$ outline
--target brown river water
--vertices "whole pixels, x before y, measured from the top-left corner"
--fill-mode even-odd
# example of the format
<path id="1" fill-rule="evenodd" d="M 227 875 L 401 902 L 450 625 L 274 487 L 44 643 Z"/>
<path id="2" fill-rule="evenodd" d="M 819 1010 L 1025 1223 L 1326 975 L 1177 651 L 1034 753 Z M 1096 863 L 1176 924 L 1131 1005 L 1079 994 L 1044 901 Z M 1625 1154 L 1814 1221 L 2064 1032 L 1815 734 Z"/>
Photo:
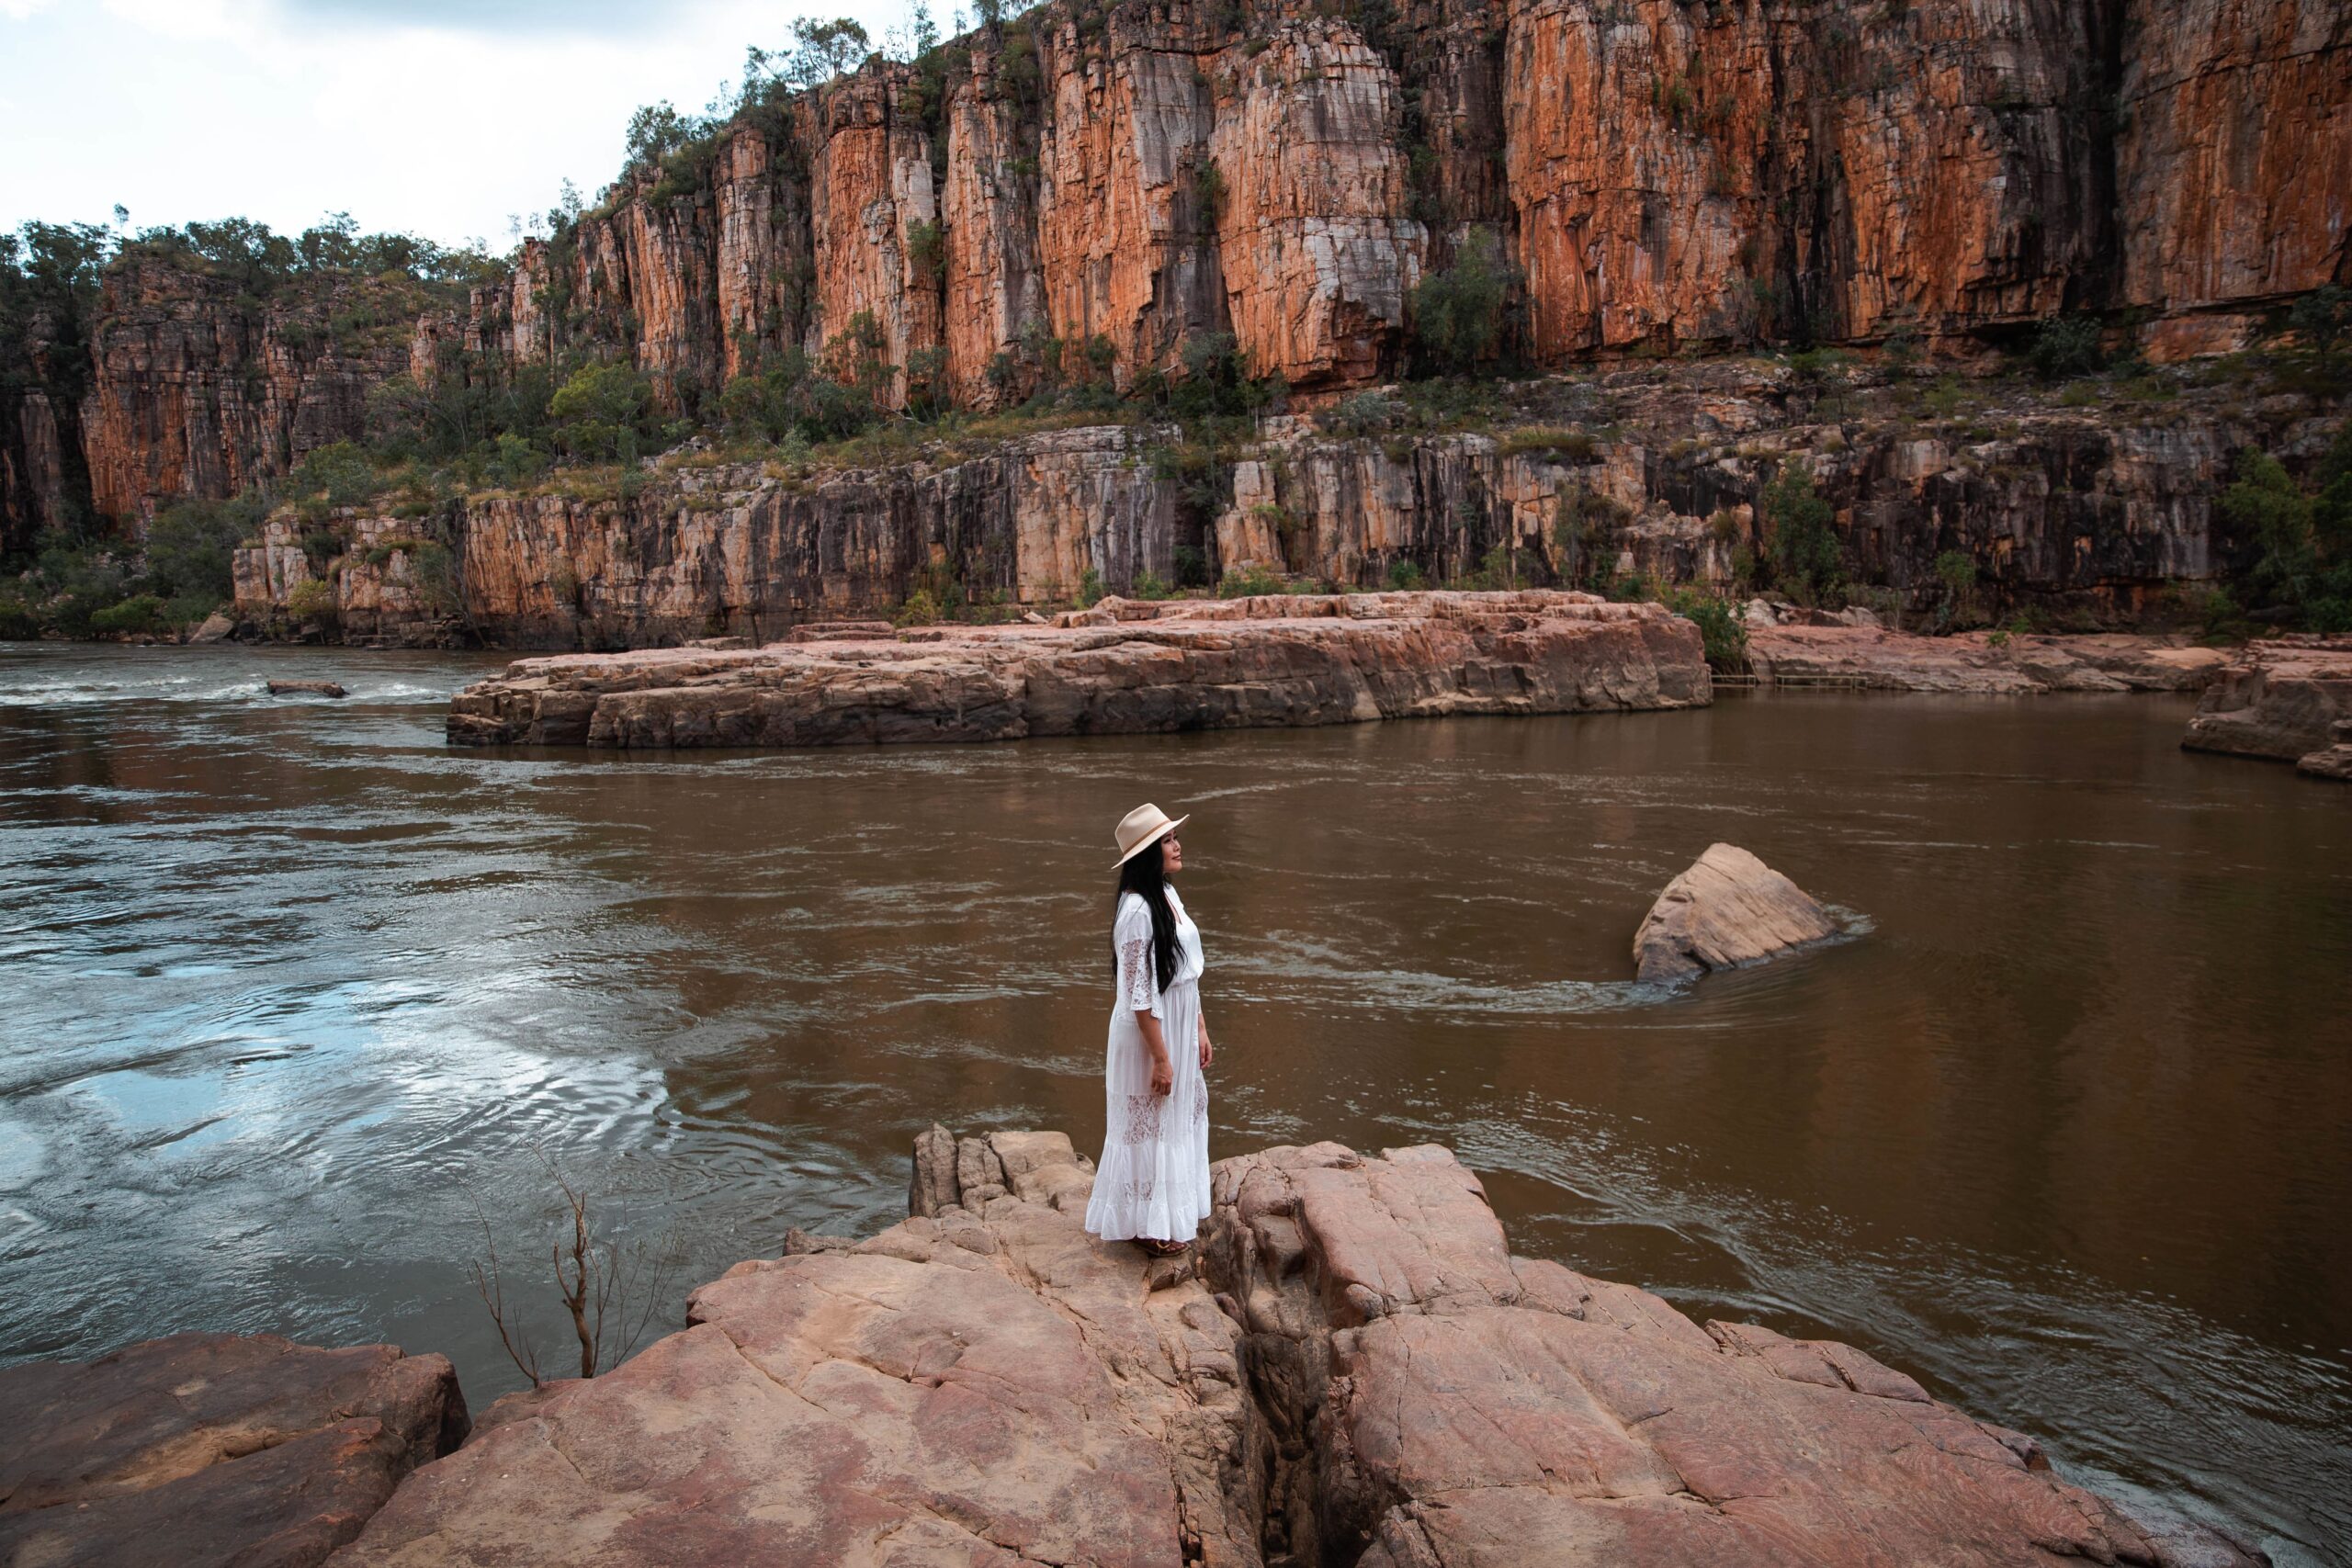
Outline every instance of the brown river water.
<path id="1" fill-rule="evenodd" d="M 1364 1147 L 1442 1140 L 1480 1171 L 1519 1250 L 1656 1289 L 1688 1311 L 1854 1341 L 1976 1415 L 2036 1434 L 2071 1477 L 2228 1521 L 2288 1563 L 2352 1561 L 2352 793 L 2274 765 L 2180 753 L 2180 698 L 1740 695 L 1692 714 L 1451 721 L 981 747 L 649 756 L 450 750 L 439 739 L 446 694 L 496 660 L 291 650 L 0 648 L 0 1359 L 86 1357 L 143 1336 L 205 1327 L 447 1350 L 477 1408 L 517 1383 L 466 1276 L 487 1225 L 509 1258 L 543 1256 L 555 1210 L 540 1156 L 555 1160 L 621 1235 L 673 1235 L 688 1257 L 673 1292 L 780 1244 L 787 1225 L 864 1231 L 902 1214 L 909 1139 L 921 1127 L 1055 1126 L 1099 1141 L 1113 821 L 1140 799 L 1187 813 L 1185 894 L 1206 935 L 1215 1155 L 1327 1136 Z M 1629 937 L 1659 887 L 1715 839 L 1743 844 L 1849 915 L 1841 943 L 1676 992 L 1632 984 Z M 341 679 L 347 703 L 260 697 L 268 674 Z M 532 1322 L 557 1341 L 553 1292 L 524 1279 Z"/>

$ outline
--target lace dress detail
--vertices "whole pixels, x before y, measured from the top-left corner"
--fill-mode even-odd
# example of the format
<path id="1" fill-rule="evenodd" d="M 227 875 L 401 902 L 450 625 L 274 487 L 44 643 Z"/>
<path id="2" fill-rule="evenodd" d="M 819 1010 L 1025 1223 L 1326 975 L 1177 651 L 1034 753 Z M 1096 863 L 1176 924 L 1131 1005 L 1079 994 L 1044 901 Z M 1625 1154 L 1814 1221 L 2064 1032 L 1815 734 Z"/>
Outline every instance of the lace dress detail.
<path id="1" fill-rule="evenodd" d="M 1122 1141 L 1130 1145 L 1149 1143 L 1160 1137 L 1162 1096 L 1147 1093 L 1125 1095 L 1125 1111 Z"/>
<path id="2" fill-rule="evenodd" d="M 1169 907 L 1177 922 L 1177 971 L 1163 987 L 1154 972 L 1150 915 L 1140 896 L 1129 894 L 1120 901 L 1112 937 L 1117 969 L 1105 1057 L 1106 1136 L 1087 1213 L 1087 1230 L 1109 1241 L 1139 1237 L 1190 1240 L 1210 1210 L 1207 1090 L 1197 1055 L 1201 1020 L 1198 982 L 1205 965 L 1198 931 L 1171 889 Z M 1166 1096 L 1151 1092 L 1151 1056 L 1136 1019 L 1147 1014 L 1157 1019 L 1170 1054 L 1173 1082 Z"/>
<path id="3" fill-rule="evenodd" d="M 1124 1005 L 1133 1010 L 1159 1015 L 1158 992 L 1153 984 L 1153 964 L 1150 937 L 1148 932 L 1144 936 L 1123 940 L 1120 944 L 1119 967 L 1123 981 Z"/>

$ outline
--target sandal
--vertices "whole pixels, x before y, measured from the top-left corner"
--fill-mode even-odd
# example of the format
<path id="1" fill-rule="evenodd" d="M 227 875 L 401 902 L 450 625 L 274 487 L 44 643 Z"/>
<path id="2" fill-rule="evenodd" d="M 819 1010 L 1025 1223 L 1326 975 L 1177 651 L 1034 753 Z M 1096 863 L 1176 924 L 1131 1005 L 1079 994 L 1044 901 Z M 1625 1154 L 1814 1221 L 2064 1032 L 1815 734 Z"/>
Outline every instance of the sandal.
<path id="1" fill-rule="evenodd" d="M 1152 1238 L 1136 1238 L 1136 1244 L 1149 1256 L 1155 1258 L 1170 1258 L 1183 1255 L 1189 1248 L 1189 1243 Z"/>

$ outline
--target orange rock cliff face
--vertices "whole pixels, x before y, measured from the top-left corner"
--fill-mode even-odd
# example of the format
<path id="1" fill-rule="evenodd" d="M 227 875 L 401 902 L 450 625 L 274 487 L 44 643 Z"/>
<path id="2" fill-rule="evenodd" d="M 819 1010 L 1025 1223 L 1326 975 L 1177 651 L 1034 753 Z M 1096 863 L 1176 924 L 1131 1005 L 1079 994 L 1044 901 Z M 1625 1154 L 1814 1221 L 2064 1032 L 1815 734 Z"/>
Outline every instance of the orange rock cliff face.
<path id="1" fill-rule="evenodd" d="M 128 265 L 107 282 L 81 406 L 14 391 L 0 421 L 0 469 L 13 532 L 32 527 L 85 464 L 95 510 L 135 526 L 176 494 L 221 495 L 361 428 L 368 386 L 402 369 L 432 374 L 465 349 L 492 376 L 592 346 L 648 369 L 673 411 L 706 408 L 730 377 L 790 344 L 821 355 L 853 330 L 871 330 L 900 400 L 918 376 L 969 408 L 1026 395 L 1046 342 L 1107 356 L 1120 384 L 1178 365 L 1186 338 L 1229 331 L 1253 368 L 1307 392 L 1340 391 L 1399 371 L 1412 287 L 1484 231 L 1516 272 L 1525 348 L 1540 366 L 1638 349 L 1999 338 L 2062 310 L 2131 310 L 2151 353 L 2190 353 L 2243 341 L 2252 313 L 2352 274 L 2343 191 L 2352 188 L 2352 12 L 2324 0 L 1853 7 L 1779 0 L 1426 0 L 1324 16 L 1300 6 L 1059 0 L 950 48 L 944 75 L 882 62 L 739 119 L 684 168 L 635 170 L 571 233 L 526 246 L 511 281 L 413 320 L 405 346 L 320 332 L 339 311 L 314 300 L 255 310 L 216 280 Z"/>

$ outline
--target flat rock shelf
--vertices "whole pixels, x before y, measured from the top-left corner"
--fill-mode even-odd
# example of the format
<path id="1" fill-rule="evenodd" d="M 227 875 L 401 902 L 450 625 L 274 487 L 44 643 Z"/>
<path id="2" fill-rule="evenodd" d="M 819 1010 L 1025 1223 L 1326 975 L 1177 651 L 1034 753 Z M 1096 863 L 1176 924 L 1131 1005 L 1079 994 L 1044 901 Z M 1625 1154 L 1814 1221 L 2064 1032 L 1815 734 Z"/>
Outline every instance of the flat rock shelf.
<path id="1" fill-rule="evenodd" d="M 452 743 L 579 745 L 599 748 L 801 747 L 876 742 L 968 742 L 1024 738 L 1310 726 L 1426 716 L 1667 710 L 1707 705 L 1713 694 L 1697 626 L 1653 604 L 1614 604 L 1575 591 L 1269 596 L 1158 603 L 1111 600 L 1046 625 L 912 628 L 893 635 L 823 636 L 753 648 L 707 647 L 527 659 L 456 694 L 447 729 Z"/>

